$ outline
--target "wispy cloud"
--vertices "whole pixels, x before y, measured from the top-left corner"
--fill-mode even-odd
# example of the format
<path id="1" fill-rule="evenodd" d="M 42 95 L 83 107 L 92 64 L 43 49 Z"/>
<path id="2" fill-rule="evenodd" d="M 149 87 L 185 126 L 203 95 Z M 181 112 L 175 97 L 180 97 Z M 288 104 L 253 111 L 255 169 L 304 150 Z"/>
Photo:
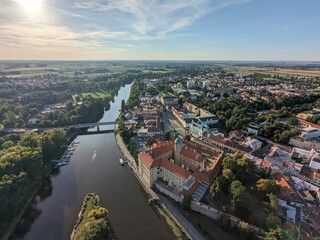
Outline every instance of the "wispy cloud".
<path id="1" fill-rule="evenodd" d="M 124 21 L 123 24 L 129 24 L 132 39 L 162 39 L 168 37 L 172 33 L 182 30 L 193 24 L 197 20 L 203 17 L 213 11 L 233 5 L 247 2 L 250 0 L 218 0 L 214 1 L 210 0 L 173 0 L 120 0 L 116 1 L 108 0 L 79 0 L 74 3 L 77 8 L 85 9 L 98 12 L 107 12 L 105 13 L 116 12 L 121 15 L 123 19 L 130 20 L 128 21 Z"/>
<path id="2" fill-rule="evenodd" d="M 171 39 L 189 35 L 188 28 L 197 22 L 201 18 L 219 9 L 246 2 L 251 0 L 95 0 L 49 1 L 43 0 L 41 9 L 36 12 L 24 11 L 16 0 L 9 0 L 0 9 L 0 51 L 9 48 L 23 49 L 46 52 L 45 50 L 65 52 L 63 51 L 84 51 L 125 52 L 137 48 L 139 42 Z"/>

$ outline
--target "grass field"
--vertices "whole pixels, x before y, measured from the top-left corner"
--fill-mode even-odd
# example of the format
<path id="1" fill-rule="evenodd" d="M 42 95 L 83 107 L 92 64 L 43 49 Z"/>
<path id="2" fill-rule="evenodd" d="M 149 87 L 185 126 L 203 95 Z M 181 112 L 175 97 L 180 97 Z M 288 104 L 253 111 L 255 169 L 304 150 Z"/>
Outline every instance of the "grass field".
<path id="1" fill-rule="evenodd" d="M 88 92 L 84 93 L 76 94 L 73 95 L 72 98 L 75 103 L 76 100 L 75 99 L 77 95 L 82 99 L 85 97 L 92 96 L 90 97 L 97 98 L 104 98 L 110 95 L 109 93 L 102 90 L 98 92 Z"/>
<path id="2" fill-rule="evenodd" d="M 270 74 L 273 75 L 285 76 L 289 75 L 290 76 L 299 76 L 316 77 L 320 76 L 320 69 L 310 70 L 300 70 L 281 68 L 268 68 L 248 66 L 245 66 L 241 67 L 227 67 L 226 70 L 227 70 L 234 73 L 240 73 L 246 75 L 256 73 Z"/>

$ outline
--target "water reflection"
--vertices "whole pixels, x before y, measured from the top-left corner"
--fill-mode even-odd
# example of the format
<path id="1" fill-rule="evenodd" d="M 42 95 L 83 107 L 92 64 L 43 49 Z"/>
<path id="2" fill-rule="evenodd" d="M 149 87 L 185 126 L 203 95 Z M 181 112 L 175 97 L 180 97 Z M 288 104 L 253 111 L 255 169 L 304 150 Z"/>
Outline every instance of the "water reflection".
<path id="1" fill-rule="evenodd" d="M 38 203 L 44 201 L 44 200 L 52 195 L 52 183 L 50 178 L 49 177 L 44 180 L 42 187 L 39 190 L 37 194 L 27 208 L 21 220 L 17 226 L 16 226 L 14 234 L 10 238 L 11 240 L 20 239 L 21 239 L 30 231 L 33 224 L 40 215 L 41 213 L 41 209 L 37 208 Z"/>

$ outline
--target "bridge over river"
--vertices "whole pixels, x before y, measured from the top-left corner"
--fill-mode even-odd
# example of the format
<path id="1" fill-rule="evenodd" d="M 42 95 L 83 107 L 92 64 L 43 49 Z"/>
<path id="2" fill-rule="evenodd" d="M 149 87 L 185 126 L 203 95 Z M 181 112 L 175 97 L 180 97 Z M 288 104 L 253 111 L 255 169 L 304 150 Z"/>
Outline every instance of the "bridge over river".
<path id="1" fill-rule="evenodd" d="M 124 125 L 132 124 L 136 124 L 136 122 L 134 121 L 126 121 L 122 123 L 119 123 L 115 121 L 109 121 L 107 122 L 100 122 L 86 123 L 70 125 L 62 126 L 51 127 L 37 128 L 6 128 L 0 129 L 1 132 L 10 133 L 22 133 L 31 131 L 34 132 L 42 132 L 51 129 L 58 128 L 62 128 L 66 130 L 73 128 L 77 129 L 90 128 L 96 127 L 98 132 L 99 130 L 100 132 L 100 126 L 102 126 L 113 125 L 117 123 L 120 124 L 126 124 Z"/>

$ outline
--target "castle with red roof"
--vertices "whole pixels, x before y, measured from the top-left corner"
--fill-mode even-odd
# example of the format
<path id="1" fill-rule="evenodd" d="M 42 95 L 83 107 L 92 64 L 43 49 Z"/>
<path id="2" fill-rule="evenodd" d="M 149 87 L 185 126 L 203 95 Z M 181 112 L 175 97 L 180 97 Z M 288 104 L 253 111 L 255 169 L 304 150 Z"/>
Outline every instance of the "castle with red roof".
<path id="1" fill-rule="evenodd" d="M 151 147 L 149 151 L 139 153 L 138 157 L 139 169 L 139 173 L 147 184 L 152 187 L 155 182 L 160 182 L 167 185 L 169 188 L 182 193 L 192 195 L 201 184 L 209 187 L 214 177 L 218 172 L 220 168 L 223 156 L 223 152 L 214 149 L 191 141 L 183 140 L 178 138 L 174 141 L 165 141 L 156 143 Z"/>

